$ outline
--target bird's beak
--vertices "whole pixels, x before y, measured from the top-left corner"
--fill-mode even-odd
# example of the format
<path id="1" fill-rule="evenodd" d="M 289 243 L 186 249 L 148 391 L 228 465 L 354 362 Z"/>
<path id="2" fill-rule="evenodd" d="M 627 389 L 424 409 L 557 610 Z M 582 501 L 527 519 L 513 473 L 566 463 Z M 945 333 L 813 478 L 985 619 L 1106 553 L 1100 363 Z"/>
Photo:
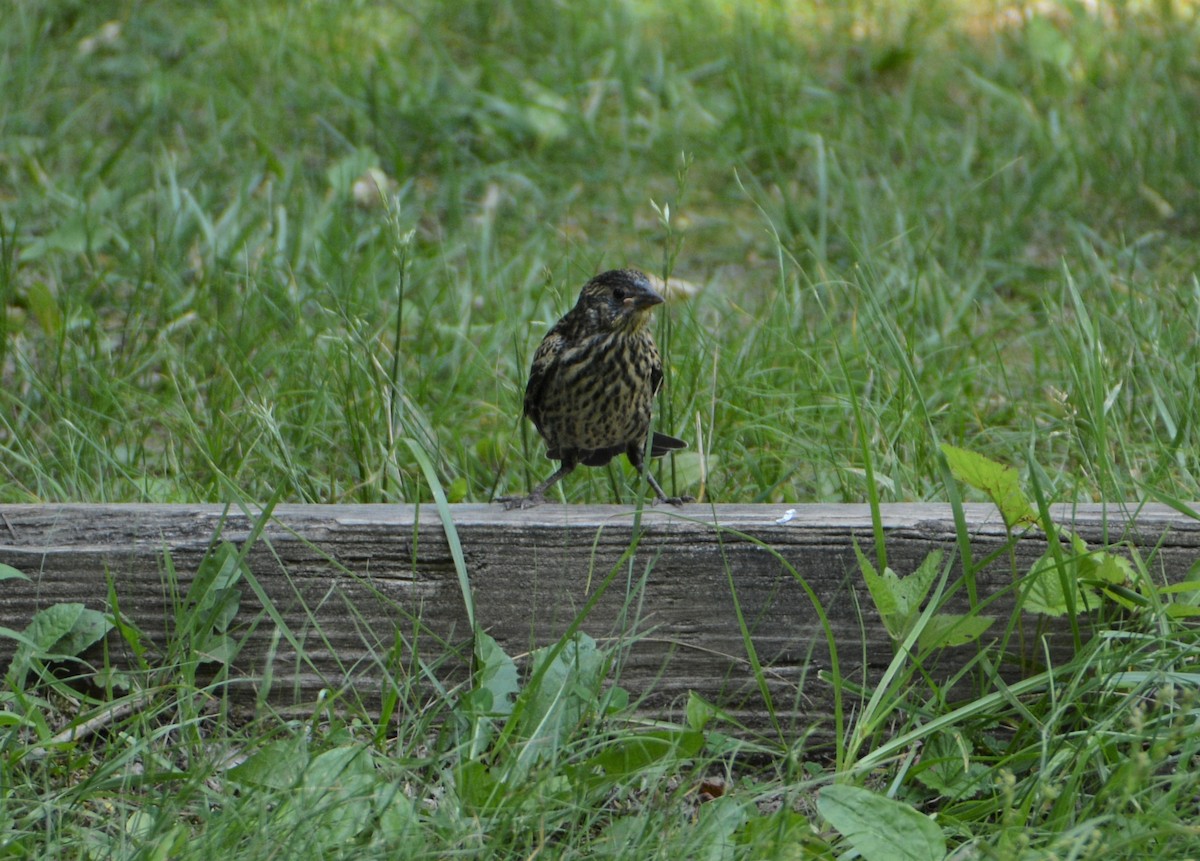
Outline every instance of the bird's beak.
<path id="1" fill-rule="evenodd" d="M 648 286 L 642 288 L 635 294 L 624 299 L 623 303 L 625 307 L 633 311 L 641 311 L 663 303 L 665 300 L 660 294 Z"/>

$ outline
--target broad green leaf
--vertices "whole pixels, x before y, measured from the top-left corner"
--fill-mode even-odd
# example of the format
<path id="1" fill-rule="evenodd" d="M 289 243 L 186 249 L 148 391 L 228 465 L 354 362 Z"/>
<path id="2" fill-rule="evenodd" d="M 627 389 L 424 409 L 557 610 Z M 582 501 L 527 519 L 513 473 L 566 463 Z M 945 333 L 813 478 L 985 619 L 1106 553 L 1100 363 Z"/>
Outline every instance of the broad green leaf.
<path id="1" fill-rule="evenodd" d="M 242 577 L 242 567 L 238 560 L 238 548 L 230 542 L 223 542 L 201 561 L 186 594 L 192 609 L 188 611 L 190 616 L 198 621 L 207 612 L 217 606 L 222 599 L 220 592 L 225 589 L 232 588 Z"/>
<path id="2" fill-rule="evenodd" d="M 731 861 L 741 855 L 735 853 L 737 833 L 750 817 L 751 804 L 731 795 L 724 795 L 700 806 L 694 826 L 691 859 L 695 861 Z"/>
<path id="3" fill-rule="evenodd" d="M 970 741 L 958 733 L 938 732 L 928 738 L 922 751 L 919 768 L 914 769 L 913 774 L 924 784 L 947 798 L 958 799 L 973 797 L 983 789 L 990 770 L 987 765 L 972 758 L 974 750 Z"/>
<path id="4" fill-rule="evenodd" d="M 380 832 L 387 837 L 395 839 L 400 835 L 406 835 L 403 844 L 406 851 L 412 853 L 409 857 L 421 857 L 424 839 L 420 819 L 412 801 L 397 788 L 385 793 L 382 789 L 376 793 L 382 803 L 379 815 Z"/>
<path id="5" fill-rule="evenodd" d="M 1108 552 L 1100 552 L 1090 557 L 1094 564 L 1087 576 L 1111 585 L 1128 584 L 1136 582 L 1135 572 L 1130 562 L 1122 556 Z"/>
<path id="6" fill-rule="evenodd" d="M 1069 609 L 1062 587 L 1062 579 L 1053 557 L 1048 553 L 1040 558 L 1028 576 L 1023 596 L 1022 609 L 1055 617 L 1065 615 Z M 1067 582 L 1075 588 L 1074 602 L 1076 612 L 1085 612 L 1091 608 L 1089 599 L 1094 599 L 1094 593 L 1078 586 L 1076 567 L 1069 560 L 1066 564 Z"/>
<path id="7" fill-rule="evenodd" d="M 492 809 L 503 804 L 506 793 L 488 767 L 478 760 L 468 760 L 460 763 L 454 770 L 456 787 L 459 798 L 469 810 L 484 811 Z"/>
<path id="8" fill-rule="evenodd" d="M 212 593 L 214 614 L 212 626 L 215 631 L 227 632 L 237 615 L 240 605 L 241 590 L 234 588 L 223 588 Z"/>
<path id="9" fill-rule="evenodd" d="M 280 790 L 286 790 L 295 787 L 302 777 L 309 760 L 306 742 L 302 734 L 290 738 L 272 742 L 259 749 L 246 760 L 228 771 L 229 778 L 236 782 Z"/>
<path id="10" fill-rule="evenodd" d="M 480 756 L 491 746 L 495 733 L 495 713 L 493 708 L 494 698 L 491 690 L 476 687 L 466 691 L 459 700 L 455 711 L 459 717 L 467 721 L 466 745 L 463 755 L 469 759 Z"/>
<path id="11" fill-rule="evenodd" d="M 630 697 L 629 691 L 618 685 L 612 685 L 607 691 L 603 699 L 604 709 L 605 714 L 611 715 L 624 713 L 629 707 Z"/>
<path id="12" fill-rule="evenodd" d="M 65 602 L 53 605 L 37 612 L 24 631 L 25 638 L 35 644 L 35 655 L 39 657 L 51 654 L 61 654 L 55 647 L 64 638 L 68 635 L 83 616 L 87 608 L 83 603 Z"/>
<path id="13" fill-rule="evenodd" d="M 1011 529 L 1021 524 L 1032 525 L 1037 523 L 1036 512 L 1020 488 L 1018 472 L 1014 467 L 1003 465 L 971 451 L 942 443 L 941 448 L 955 478 L 986 494 L 999 509 L 1007 527 Z"/>
<path id="14" fill-rule="evenodd" d="M 1047 555 L 1041 558 L 1029 575 L 1028 584 L 1023 594 L 1022 610 L 1057 617 L 1064 615 L 1069 610 L 1064 596 L 1059 575 L 1053 559 Z"/>
<path id="15" fill-rule="evenodd" d="M 52 651 L 58 654 L 75 656 L 80 654 L 105 636 L 114 627 L 110 618 L 102 612 L 85 607 L 78 615 L 71 627 L 54 645 Z"/>
<path id="16" fill-rule="evenodd" d="M 938 574 L 943 554 L 942 550 L 933 550 L 926 557 L 916 571 L 900 579 L 890 568 L 885 574 L 885 578 L 889 573 L 894 580 L 893 589 L 901 616 L 904 617 L 906 631 L 910 619 L 917 614 Z"/>
<path id="17" fill-rule="evenodd" d="M 327 750 L 312 759 L 302 776 L 298 792 L 289 798 L 286 809 L 280 809 L 279 819 L 291 823 L 316 820 L 322 833 L 334 844 L 349 842 L 368 826 L 374 814 L 373 805 L 366 803 L 379 779 L 375 773 L 369 749 L 352 743 Z"/>
<path id="18" fill-rule="evenodd" d="M 242 579 L 246 569 L 236 546 L 227 540 L 214 548 L 200 563 L 186 594 L 186 604 L 179 620 L 180 633 L 190 636 L 195 650 L 204 660 L 228 664 L 235 658 L 238 651 L 237 641 L 225 635 L 237 615 L 240 605 L 241 590 L 236 586 Z"/>
<path id="19" fill-rule="evenodd" d="M 157 820 L 155 816 L 145 809 L 135 811 L 125 819 L 125 833 L 140 845 L 153 835 Z"/>
<path id="20" fill-rule="evenodd" d="M 619 737 L 605 747 L 604 751 L 588 760 L 588 766 L 601 768 L 606 774 L 616 776 L 628 776 L 635 775 L 657 762 L 669 760 L 674 762 L 689 759 L 697 754 L 704 745 L 704 735 L 696 730 L 665 729 Z"/>
<path id="21" fill-rule="evenodd" d="M 113 626 L 112 622 L 105 614 L 89 609 L 81 603 L 59 603 L 38 611 L 21 634 L 12 636 L 20 643 L 8 668 L 15 678 L 23 678 L 33 660 L 77 656 L 106 635 Z M 0 636 L 12 633 L 0 628 Z"/>
<path id="22" fill-rule="evenodd" d="M 637 816 L 599 817 L 599 822 L 607 822 L 601 829 L 598 835 L 590 842 L 588 855 L 584 856 L 601 859 L 618 859 L 627 858 L 629 854 L 629 847 L 644 845 L 646 841 L 645 829 L 647 828 L 644 817 Z"/>
<path id="23" fill-rule="evenodd" d="M 886 625 L 897 613 L 899 609 L 897 596 L 894 590 L 894 574 L 891 581 L 879 574 L 872 563 L 861 550 L 856 539 L 853 539 L 853 546 L 856 557 L 875 606 Z M 895 636 L 891 631 L 889 626 L 889 633 Z"/>
<path id="24" fill-rule="evenodd" d="M 694 692 L 690 690 L 686 710 L 687 725 L 694 730 L 703 730 L 710 720 L 718 714 L 719 710 Z"/>
<path id="25" fill-rule="evenodd" d="M 921 606 L 938 574 L 943 556 L 942 550 L 933 550 L 916 570 L 902 579 L 889 567 L 880 576 L 855 541 L 854 549 L 870 593 L 878 611 L 890 636 L 895 640 L 905 637 L 919 615 Z"/>
<path id="26" fill-rule="evenodd" d="M 867 861 L 943 861 L 947 851 L 945 839 L 940 829 L 932 819 L 903 803 L 854 786 L 834 785 L 821 790 L 817 805 L 820 813 L 850 844 Z"/>
<path id="27" fill-rule="evenodd" d="M 30 578 L 14 567 L 0 563 L 0 581 L 12 579 L 22 579 L 28 581 Z"/>
<path id="28" fill-rule="evenodd" d="M 814 858 L 832 857 L 827 847 L 814 832 L 807 817 L 785 807 L 769 815 L 750 817 L 738 831 L 737 838 L 739 845 L 750 847 L 753 852 L 752 858 L 769 858 L 778 861 L 810 861 Z"/>
<path id="29" fill-rule="evenodd" d="M 138 861 L 170 861 L 184 856 L 191 834 L 190 828 L 178 823 L 164 830 L 158 815 L 151 814 L 151 819 L 157 822 L 157 827 L 145 841 L 139 841 Z"/>
<path id="30" fill-rule="evenodd" d="M 228 666 L 235 660 L 239 651 L 238 642 L 232 637 L 225 634 L 214 633 L 197 640 L 193 647 L 195 655 L 201 662 L 212 662 Z"/>
<path id="31" fill-rule="evenodd" d="M 598 694 L 607 661 L 590 636 L 581 633 L 565 645 L 547 668 L 536 686 L 526 688 L 521 695 L 527 699 L 527 707 L 521 712 L 518 736 L 527 740 L 521 758 L 521 765 L 526 766 L 555 750 L 581 722 L 586 713 L 598 707 Z M 534 675 L 552 652 L 549 647 L 534 653 Z"/>
<path id="32" fill-rule="evenodd" d="M 918 637 L 919 646 L 923 649 L 934 649 L 946 646 L 957 646 L 976 641 L 994 623 L 994 617 L 981 615 L 938 613 L 932 616 Z"/>
<path id="33" fill-rule="evenodd" d="M 513 706 L 512 698 L 519 692 L 518 672 L 515 662 L 504 651 L 491 636 L 483 632 L 479 632 L 475 639 L 476 658 L 478 662 L 475 683 L 476 689 L 486 691 L 491 695 L 487 713 L 497 716 L 505 716 L 511 713 Z"/>

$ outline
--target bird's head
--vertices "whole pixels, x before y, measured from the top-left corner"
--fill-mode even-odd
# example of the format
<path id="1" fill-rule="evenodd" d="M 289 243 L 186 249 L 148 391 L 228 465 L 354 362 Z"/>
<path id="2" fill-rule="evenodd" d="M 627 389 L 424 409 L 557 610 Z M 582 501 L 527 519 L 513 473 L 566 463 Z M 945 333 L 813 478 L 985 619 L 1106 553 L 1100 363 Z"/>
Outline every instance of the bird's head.
<path id="1" fill-rule="evenodd" d="M 581 311 L 595 329 L 602 331 L 624 330 L 632 333 L 637 331 L 648 323 L 651 309 L 665 300 L 654 290 L 646 276 L 640 271 L 631 268 L 604 272 L 592 278 L 582 289 L 576 308 Z"/>

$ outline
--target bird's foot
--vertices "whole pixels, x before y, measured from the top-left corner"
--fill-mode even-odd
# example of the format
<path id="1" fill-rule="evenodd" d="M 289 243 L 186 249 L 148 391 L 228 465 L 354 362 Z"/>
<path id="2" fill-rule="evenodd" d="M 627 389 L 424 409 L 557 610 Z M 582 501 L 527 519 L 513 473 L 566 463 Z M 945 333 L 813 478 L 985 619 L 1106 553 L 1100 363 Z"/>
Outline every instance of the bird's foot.
<path id="1" fill-rule="evenodd" d="M 534 507 L 544 503 L 545 499 L 543 495 L 539 493 L 535 493 L 527 496 L 505 497 L 500 497 L 497 501 L 504 505 L 505 510 L 521 510 Z"/>
<path id="2" fill-rule="evenodd" d="M 695 502 L 695 498 L 691 496 L 671 497 L 661 496 L 656 499 L 654 504 L 664 503 L 679 507 L 686 503 L 690 503 Z"/>

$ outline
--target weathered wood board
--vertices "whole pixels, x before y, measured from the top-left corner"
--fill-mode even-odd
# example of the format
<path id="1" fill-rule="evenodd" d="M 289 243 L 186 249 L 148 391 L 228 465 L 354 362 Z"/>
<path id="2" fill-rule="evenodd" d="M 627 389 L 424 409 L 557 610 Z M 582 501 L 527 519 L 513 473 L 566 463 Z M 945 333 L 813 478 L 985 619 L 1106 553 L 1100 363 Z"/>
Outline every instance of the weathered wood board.
<path id="1" fill-rule="evenodd" d="M 722 703 L 751 724 L 760 724 L 766 711 L 749 669 L 731 590 L 735 590 L 760 660 L 769 667 L 775 705 L 799 727 L 820 724 L 829 714 L 833 694 L 816 673 L 831 666 L 826 636 L 800 579 L 814 592 L 833 628 L 842 674 L 859 680 L 878 675 L 894 653 L 855 562 L 853 541 L 874 559 L 870 512 L 865 505 L 691 505 L 645 509 L 642 537 L 630 564 L 623 565 L 580 628 L 597 639 L 635 640 L 619 670 L 619 683 L 644 698 L 644 709 L 664 714 L 682 705 L 689 690 Z M 236 628 L 247 638 L 236 665 L 242 679 L 234 695 L 251 703 L 270 660 L 275 703 L 305 707 L 322 690 L 351 688 L 371 703 L 383 685 L 381 661 L 399 634 L 448 679 L 462 679 L 469 629 L 460 586 L 442 524 L 433 505 L 279 506 L 247 558 L 250 570 L 304 651 L 301 660 L 245 583 Z M 165 555 L 169 553 L 182 592 L 216 538 L 243 544 L 255 516 L 213 505 L 0 505 L 0 559 L 31 578 L 0 583 L 0 625 L 21 631 L 36 611 L 56 602 L 79 602 L 108 610 L 106 572 L 114 582 L 122 612 L 158 643 L 164 642 L 172 614 Z M 560 637 L 630 545 L 635 513 L 628 507 L 551 505 L 510 513 L 495 505 L 454 505 L 451 509 L 470 577 L 478 622 L 513 655 Z M 1136 547 L 1161 582 L 1178 580 L 1200 556 L 1200 524 L 1160 505 L 1130 509 L 1095 505 L 1056 510 L 1056 517 L 1095 547 L 1125 541 Z M 882 507 L 889 565 L 901 575 L 913 571 L 934 547 L 958 558 L 951 508 L 936 504 L 896 504 Z M 1013 571 L 1024 572 L 1046 549 L 1042 534 L 1030 532 L 977 576 L 980 599 L 1006 592 L 990 611 L 1003 619 L 1011 607 Z M 1003 547 L 1008 538 L 997 511 L 991 505 L 969 505 L 964 509 L 976 561 Z M 1071 646 L 1066 626 L 1057 625 L 1047 634 L 1060 646 Z M 13 641 L 0 639 L 0 668 L 6 665 Z M 940 669 L 948 672 L 957 660 L 949 653 Z"/>

